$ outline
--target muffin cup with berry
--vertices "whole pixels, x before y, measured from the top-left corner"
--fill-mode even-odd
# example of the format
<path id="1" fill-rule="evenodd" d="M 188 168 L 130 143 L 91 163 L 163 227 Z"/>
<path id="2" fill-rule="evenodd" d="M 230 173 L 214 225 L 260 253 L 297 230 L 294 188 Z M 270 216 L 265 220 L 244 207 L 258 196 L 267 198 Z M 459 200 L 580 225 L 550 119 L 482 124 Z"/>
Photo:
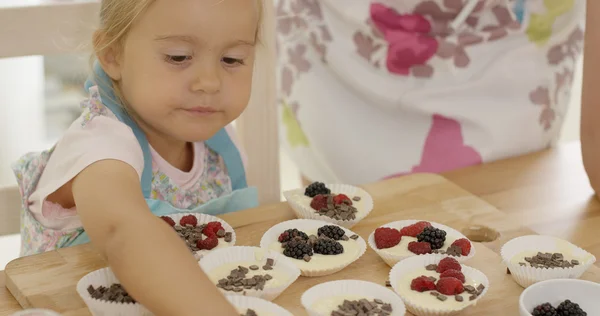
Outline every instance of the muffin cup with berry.
<path id="1" fill-rule="evenodd" d="M 101 315 L 128 316 L 150 316 L 155 315 L 139 303 L 124 303 L 94 298 L 90 292 L 90 290 L 99 288 L 100 287 L 109 288 L 114 285 L 120 283 L 110 268 L 104 268 L 92 272 L 84 276 L 78 283 L 76 287 L 76 291 L 83 300 L 89 309 L 92 315 L 97 316 Z"/>
<path id="2" fill-rule="evenodd" d="M 271 302 L 260 298 L 248 296 L 232 295 L 226 295 L 226 297 L 229 301 L 238 311 L 242 315 L 248 315 L 248 310 L 254 311 L 258 316 L 265 315 L 290 316 L 294 315 L 282 307 Z"/>
<path id="3" fill-rule="evenodd" d="M 428 222 L 416 220 L 404 220 L 388 223 L 383 225 L 370 234 L 368 241 L 369 245 L 389 266 L 393 266 L 400 261 L 414 256 L 428 254 L 441 258 L 451 256 L 460 262 L 464 262 L 474 256 L 476 251 L 474 245 L 460 232 L 450 227 L 434 222 Z M 445 232 L 445 241 L 442 243 L 438 241 L 438 245 L 433 246 L 420 243 L 418 237 L 412 237 L 421 234 L 427 225 Z M 430 253 L 436 249 L 430 249 L 443 245 L 439 250 L 447 250 L 455 241 L 457 245 L 460 245 L 461 250 L 460 257 L 456 253 L 452 254 Z M 421 236 L 423 241 L 433 241 L 425 234 Z M 410 244 L 415 241 L 417 244 Z"/>
<path id="4" fill-rule="evenodd" d="M 525 288 L 537 282 L 553 279 L 577 279 L 596 262 L 596 257 L 590 253 L 565 240 L 549 236 L 532 235 L 515 238 L 509 241 L 502 247 L 501 252 L 502 260 L 507 267 L 516 283 Z M 542 266 L 535 267 L 528 263 L 524 257 L 528 257 L 535 256 L 538 252 L 542 253 L 559 254 L 563 256 L 562 259 L 570 263 L 574 262 L 577 264 L 570 264 L 566 267 L 560 267 L 546 268 Z"/>
<path id="5" fill-rule="evenodd" d="M 373 200 L 370 194 L 364 190 L 355 186 L 340 184 L 325 184 L 316 182 L 305 188 L 283 192 L 285 198 L 298 218 L 305 219 L 314 219 L 324 221 L 348 228 L 351 228 L 367 216 L 373 210 Z"/>
<path id="6" fill-rule="evenodd" d="M 199 260 L 213 249 L 220 249 L 226 247 L 234 246 L 236 242 L 236 235 L 234 229 L 225 221 L 217 217 L 200 213 L 179 213 L 166 216 L 160 216 L 163 220 L 176 229 L 186 225 L 190 225 L 194 227 L 198 227 L 212 223 L 219 223 L 226 235 L 224 236 L 218 236 L 215 231 L 213 237 L 208 230 L 204 231 L 201 236 L 203 241 L 199 244 L 192 245 L 187 239 L 186 243 L 190 249 L 194 253 L 194 257 Z M 181 232 L 177 233 L 181 236 Z M 195 249 L 200 248 L 199 251 Z M 231 240 L 228 242 L 225 240 Z"/>
<path id="7" fill-rule="evenodd" d="M 600 296 L 600 284 L 589 281 L 574 279 L 554 279 L 539 282 L 529 287 L 522 292 L 519 299 L 519 310 L 521 316 L 529 316 L 546 315 L 546 314 L 538 312 L 533 312 L 537 309 L 542 310 L 550 310 L 547 315 L 600 315 L 600 304 L 597 303 Z"/>
<path id="8" fill-rule="evenodd" d="M 329 275 L 340 271 L 360 258 L 366 250 L 366 242 L 358 235 L 346 228 L 323 221 L 304 219 L 296 219 L 280 223 L 270 228 L 262 237 L 260 244 L 261 248 L 272 250 L 282 253 L 300 269 L 303 276 L 312 277 Z"/>
<path id="9" fill-rule="evenodd" d="M 201 259 L 199 264 L 212 281 L 219 285 L 219 279 L 225 279 L 227 275 L 213 275 L 214 272 L 219 269 L 227 273 L 242 266 L 249 269 L 244 272 L 250 274 L 243 279 L 250 279 L 252 275 L 264 276 L 269 275 L 269 278 L 262 289 L 256 289 L 254 286 L 236 293 L 233 287 L 226 291 L 222 285 L 218 287 L 226 294 L 252 296 L 271 301 L 275 299 L 293 283 L 300 275 L 300 270 L 296 265 L 281 253 L 257 247 L 236 246 L 214 250 L 210 252 Z M 272 259 L 272 264 L 268 265 L 269 259 Z"/>
<path id="10" fill-rule="evenodd" d="M 403 300 L 408 311 L 417 316 L 447 316 L 459 314 L 466 309 L 476 304 L 486 295 L 490 285 L 488 278 L 480 271 L 462 264 L 450 257 L 443 258 L 433 255 L 424 255 L 408 258 L 397 263 L 390 272 L 389 281 L 393 289 Z M 436 278 L 434 280 L 428 277 Z"/>
<path id="11" fill-rule="evenodd" d="M 383 304 L 388 304 L 392 311 L 391 316 L 401 316 L 405 315 L 406 311 L 405 305 L 401 298 L 397 296 L 394 292 L 381 285 L 367 281 L 357 280 L 338 280 L 319 284 L 312 287 L 303 294 L 300 301 L 310 316 L 327 316 L 332 315 L 333 310 L 329 310 L 343 304 L 344 299 L 353 300 L 365 299 L 375 303 L 379 307 L 383 307 Z"/>

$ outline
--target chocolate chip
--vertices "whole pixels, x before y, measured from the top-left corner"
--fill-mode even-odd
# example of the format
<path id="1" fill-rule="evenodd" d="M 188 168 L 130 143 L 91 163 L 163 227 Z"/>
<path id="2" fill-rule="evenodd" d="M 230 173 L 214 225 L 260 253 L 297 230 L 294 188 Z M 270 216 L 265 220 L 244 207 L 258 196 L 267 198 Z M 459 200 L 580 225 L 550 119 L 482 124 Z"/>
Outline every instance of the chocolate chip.
<path id="1" fill-rule="evenodd" d="M 345 235 L 343 235 L 342 238 L 343 241 L 348 241 L 349 239 L 349 237 Z"/>
<path id="2" fill-rule="evenodd" d="M 271 275 L 267 274 L 264 276 L 265 280 L 271 280 L 273 277 Z"/>
<path id="3" fill-rule="evenodd" d="M 577 260 L 571 260 L 571 263 L 574 265 L 578 265 L 581 263 Z"/>
<path id="4" fill-rule="evenodd" d="M 354 196 L 352 200 L 357 202 L 361 200 L 361 197 L 357 196 Z"/>
<path id="5" fill-rule="evenodd" d="M 274 259 L 270 258 L 268 258 L 266 262 L 267 265 L 272 266 L 274 265 Z"/>
<path id="6" fill-rule="evenodd" d="M 272 270 L 272 266 L 268 265 L 265 265 L 261 268 L 264 270 Z"/>
<path id="7" fill-rule="evenodd" d="M 509 268 L 506 269 L 506 274 L 509 274 L 510 276 L 511 272 L 509 269 Z"/>
<path id="8" fill-rule="evenodd" d="M 231 242 L 233 237 L 231 232 L 226 232 L 224 237 L 224 241 L 227 242 Z"/>
<path id="9" fill-rule="evenodd" d="M 239 287 L 236 287 L 232 290 L 235 292 L 239 292 L 243 291 L 243 288 Z"/>
<path id="10" fill-rule="evenodd" d="M 563 254 L 559 253 L 546 253 L 538 252 L 535 256 L 531 257 L 525 257 L 524 260 L 529 263 L 531 267 L 538 268 L 546 268 L 550 269 L 559 268 L 569 268 L 575 266 L 573 260 L 569 261 L 565 260 Z"/>
<path id="11" fill-rule="evenodd" d="M 305 254 L 303 258 L 304 261 L 306 262 L 310 262 L 312 258 L 312 257 L 307 254 Z"/>
<path id="12" fill-rule="evenodd" d="M 431 264 L 426 266 L 426 270 L 431 271 L 436 271 L 438 266 L 435 264 Z"/>
<path id="13" fill-rule="evenodd" d="M 248 309 L 245 314 L 240 314 L 240 316 L 258 316 L 258 315 L 254 310 L 250 309 Z"/>
<path id="14" fill-rule="evenodd" d="M 225 236 L 226 233 L 224 229 L 219 229 L 216 234 L 217 236 L 217 237 L 221 238 Z"/>
<path id="15" fill-rule="evenodd" d="M 452 245 L 454 246 L 450 246 L 446 251 L 446 254 L 457 257 L 461 257 L 462 255 L 462 248 L 456 245 Z"/>
<path id="16" fill-rule="evenodd" d="M 121 284 L 114 283 L 109 287 L 99 286 L 98 288 L 94 288 L 91 284 L 87 289 L 88 292 L 92 298 L 105 301 L 120 303 L 134 303 L 136 302 L 126 291 Z"/>
<path id="17" fill-rule="evenodd" d="M 469 299 L 471 301 L 475 300 L 475 298 L 476 300 L 478 296 L 475 294 L 474 294 L 470 296 Z"/>
<path id="18" fill-rule="evenodd" d="M 476 290 L 473 286 L 469 285 L 465 285 L 464 288 L 465 291 L 471 294 L 473 294 L 477 292 L 477 288 Z"/>
<path id="19" fill-rule="evenodd" d="M 344 300 L 343 303 L 337 306 L 337 310 L 333 311 L 330 315 L 335 316 L 372 315 L 389 316 L 393 310 L 390 304 L 384 303 L 381 299 L 376 299 L 372 301 L 365 299 L 361 299 L 359 300 Z"/>
<path id="20" fill-rule="evenodd" d="M 436 296 L 440 295 L 440 293 L 434 291 L 432 292 L 428 292 L 431 294 L 429 295 Z"/>
<path id="21" fill-rule="evenodd" d="M 445 301 L 447 300 L 447 296 L 443 295 L 441 295 L 441 294 L 437 296 L 437 299 L 441 301 Z"/>
<path id="22" fill-rule="evenodd" d="M 360 237 L 359 236 L 355 234 L 349 237 L 352 238 L 350 239 L 356 240 Z"/>
<path id="23" fill-rule="evenodd" d="M 387 288 L 388 287 L 391 287 L 391 283 L 388 279 L 385 284 Z"/>
<path id="24" fill-rule="evenodd" d="M 252 265 L 248 267 L 250 268 L 248 269 L 253 270 L 257 270 L 260 268 L 256 265 Z"/>
<path id="25" fill-rule="evenodd" d="M 437 279 L 435 277 L 431 276 L 427 278 L 433 282 L 436 282 Z"/>
<path id="26" fill-rule="evenodd" d="M 478 291 L 483 291 L 485 288 L 486 287 L 482 284 L 480 284 L 477 288 Z"/>
<path id="27" fill-rule="evenodd" d="M 520 262 L 519 265 L 522 266 L 526 266 L 526 263 Z"/>
<path id="28" fill-rule="evenodd" d="M 384 302 L 383 301 L 379 299 L 375 299 L 374 302 L 378 304 L 383 304 Z"/>
<path id="29" fill-rule="evenodd" d="M 464 299 L 463 298 L 461 295 L 455 295 L 455 300 L 458 302 L 463 302 Z"/>

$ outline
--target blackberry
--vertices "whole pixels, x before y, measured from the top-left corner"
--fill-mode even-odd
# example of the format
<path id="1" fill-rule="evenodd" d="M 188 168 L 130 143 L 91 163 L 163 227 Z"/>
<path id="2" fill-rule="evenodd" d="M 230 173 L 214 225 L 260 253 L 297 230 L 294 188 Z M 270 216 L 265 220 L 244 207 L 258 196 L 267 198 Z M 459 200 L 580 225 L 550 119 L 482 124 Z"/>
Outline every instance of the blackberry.
<path id="1" fill-rule="evenodd" d="M 332 225 L 326 225 L 318 229 L 318 236 L 324 235 L 325 236 L 335 240 L 341 240 L 345 234 L 344 230 L 338 226 Z"/>
<path id="2" fill-rule="evenodd" d="M 558 314 L 555 308 L 549 303 L 544 303 L 534 308 L 533 312 L 532 310 L 532 315 L 535 316 L 558 316 Z"/>
<path id="3" fill-rule="evenodd" d="M 587 316 L 587 313 L 582 310 L 579 305 L 569 300 L 565 300 L 564 302 L 560 303 L 556 310 L 557 310 L 558 316 Z"/>
<path id="4" fill-rule="evenodd" d="M 343 253 L 344 250 L 342 245 L 338 242 L 334 240 L 328 239 L 320 239 L 315 243 L 314 248 L 315 253 L 317 253 L 325 255 L 335 255 Z"/>
<path id="5" fill-rule="evenodd" d="M 324 183 L 319 182 L 315 182 L 311 184 L 305 189 L 305 191 L 304 195 L 312 198 L 320 194 L 324 195 L 328 195 L 332 192 L 327 188 Z"/>
<path id="6" fill-rule="evenodd" d="M 431 227 L 425 227 L 421 233 L 417 235 L 418 242 L 426 242 L 430 243 L 432 250 L 443 248 L 442 247 L 446 239 L 446 232 L 442 230 L 429 226 Z"/>
<path id="7" fill-rule="evenodd" d="M 303 240 L 308 240 L 308 235 L 305 233 L 297 229 L 289 229 L 280 234 L 278 241 L 282 243 L 287 242 L 297 237 L 298 237 Z"/>
<path id="8" fill-rule="evenodd" d="M 283 253 L 285 256 L 297 259 L 303 259 L 305 255 L 313 256 L 313 250 L 311 246 L 307 242 L 302 240 L 294 239 L 287 243 Z"/>

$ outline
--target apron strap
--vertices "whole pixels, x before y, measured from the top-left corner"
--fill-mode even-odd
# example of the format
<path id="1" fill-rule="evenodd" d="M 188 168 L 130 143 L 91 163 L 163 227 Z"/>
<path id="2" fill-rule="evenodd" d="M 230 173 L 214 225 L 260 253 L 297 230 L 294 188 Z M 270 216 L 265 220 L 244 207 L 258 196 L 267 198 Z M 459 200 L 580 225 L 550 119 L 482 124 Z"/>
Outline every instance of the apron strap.
<path id="1" fill-rule="evenodd" d="M 232 183 L 232 190 L 242 189 L 247 187 L 247 181 L 243 163 L 240 152 L 231 139 L 224 128 L 217 132 L 214 136 L 205 142 L 207 146 L 219 154 L 223 159 L 227 169 L 227 171 Z"/>
<path id="2" fill-rule="evenodd" d="M 114 93 L 111 80 L 102 68 L 99 62 L 95 61 L 93 69 L 93 74 L 87 80 L 85 84 L 85 90 L 88 91 L 92 86 L 97 85 L 101 98 L 102 103 L 123 123 L 131 128 L 142 149 L 144 161 L 144 167 L 141 179 L 141 186 L 145 198 L 150 198 L 152 177 L 152 159 L 149 145 L 146 137 L 144 133 L 121 105 L 116 103 L 118 100 Z"/>

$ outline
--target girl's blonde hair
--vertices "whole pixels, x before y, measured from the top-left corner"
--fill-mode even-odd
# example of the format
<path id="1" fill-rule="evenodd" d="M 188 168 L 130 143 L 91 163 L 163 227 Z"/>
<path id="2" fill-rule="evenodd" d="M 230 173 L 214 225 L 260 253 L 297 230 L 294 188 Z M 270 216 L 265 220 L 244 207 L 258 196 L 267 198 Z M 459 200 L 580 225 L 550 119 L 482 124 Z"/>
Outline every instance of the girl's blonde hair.
<path id="1" fill-rule="evenodd" d="M 155 0 L 102 0 L 100 11 L 100 25 L 93 38 L 93 45 L 94 53 L 91 58 L 93 63 L 99 55 L 104 53 L 108 49 L 113 49 L 119 52 L 123 49 L 123 45 L 128 34 L 132 26 L 139 16 L 141 16 L 147 8 L 155 2 Z M 258 26 L 256 36 L 257 43 L 262 43 L 260 36 L 262 27 L 263 5 L 262 0 L 256 0 L 258 7 Z M 111 79 L 111 84 L 115 94 L 120 104 L 125 105 L 118 83 Z M 228 1 L 226 0 L 215 0 L 215 5 L 221 1 Z"/>

